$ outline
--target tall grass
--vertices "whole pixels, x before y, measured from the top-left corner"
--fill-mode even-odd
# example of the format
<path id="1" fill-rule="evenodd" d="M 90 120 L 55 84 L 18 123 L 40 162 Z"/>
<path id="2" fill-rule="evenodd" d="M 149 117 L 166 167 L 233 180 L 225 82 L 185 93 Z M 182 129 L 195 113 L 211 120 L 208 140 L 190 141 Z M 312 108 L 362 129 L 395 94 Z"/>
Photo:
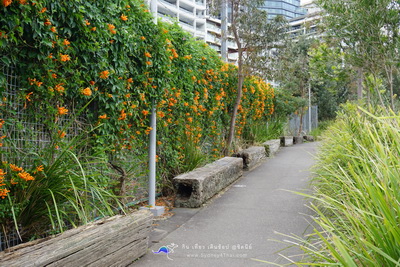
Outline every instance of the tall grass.
<path id="1" fill-rule="evenodd" d="M 262 122 L 254 123 L 250 125 L 246 125 L 244 129 L 243 135 L 243 139 L 249 144 L 262 143 L 268 140 L 275 139 L 279 138 L 280 136 L 284 135 L 285 129 L 287 123 L 287 119 L 282 117 L 283 118 L 274 118 L 266 122 Z"/>
<path id="2" fill-rule="evenodd" d="M 29 239 L 63 231 L 68 228 L 88 223 L 96 218 L 115 214 L 120 212 L 122 208 L 119 198 L 113 194 L 110 188 L 110 178 L 104 172 L 104 168 L 107 164 L 107 159 L 104 154 L 97 154 L 90 149 L 90 144 L 85 137 L 88 133 L 82 133 L 65 142 L 58 142 L 56 147 L 53 142 L 48 146 L 41 148 L 36 151 L 22 151 L 27 157 L 21 157 L 15 163 L 19 166 L 27 166 L 27 162 L 33 166 L 42 166 L 43 170 L 39 172 L 29 171 L 34 174 L 34 179 L 21 188 L 18 184 L 10 186 L 10 192 L 3 201 L 1 207 L 9 211 L 1 214 L 0 219 L 1 230 L 5 233 L 15 227 L 19 232 L 21 238 L 25 241 Z M 8 165 L 3 162 L 1 168 L 5 169 Z M 7 153 L 15 154 L 12 150 Z"/>
<path id="3" fill-rule="evenodd" d="M 319 156 L 315 179 L 311 182 L 314 190 L 312 208 L 315 212 L 315 218 L 316 226 L 312 235 L 305 241 L 295 236 L 294 240 L 305 253 L 306 257 L 296 265 L 331 266 L 400 266 L 400 132 L 400 115 L 385 110 L 378 108 L 368 111 L 348 103 L 339 115 L 335 123 L 327 129 Z"/>

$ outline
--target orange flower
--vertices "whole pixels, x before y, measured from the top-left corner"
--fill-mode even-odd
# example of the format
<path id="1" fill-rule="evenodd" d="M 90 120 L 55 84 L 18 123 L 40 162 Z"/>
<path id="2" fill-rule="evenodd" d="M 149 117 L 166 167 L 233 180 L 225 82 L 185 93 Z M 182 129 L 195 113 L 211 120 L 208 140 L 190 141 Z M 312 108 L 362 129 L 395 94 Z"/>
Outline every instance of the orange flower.
<path id="1" fill-rule="evenodd" d="M 10 190 L 6 189 L 0 189 L 0 197 L 3 199 L 6 197 L 8 192 L 10 192 Z"/>
<path id="2" fill-rule="evenodd" d="M 36 167 L 36 171 L 39 172 L 43 171 L 44 169 L 43 165 L 39 165 L 41 166 Z"/>
<path id="3" fill-rule="evenodd" d="M 100 78 L 105 79 L 107 79 L 109 75 L 109 71 L 107 70 L 100 72 Z"/>
<path id="4" fill-rule="evenodd" d="M 153 129 L 152 127 L 147 127 L 147 130 L 146 128 L 145 132 L 148 136 Z"/>
<path id="5" fill-rule="evenodd" d="M 146 61 L 146 65 L 152 65 L 152 62 L 150 61 Z"/>
<path id="6" fill-rule="evenodd" d="M 48 20 L 50 19 L 46 19 L 46 21 L 44 23 L 45 26 L 49 26 L 53 24 Z"/>
<path id="7" fill-rule="evenodd" d="M 64 138 L 66 136 L 66 132 L 62 131 L 58 131 L 59 136 L 60 138 Z"/>
<path id="8" fill-rule="evenodd" d="M 91 24 L 90 23 L 86 18 L 85 23 L 87 26 Z"/>
<path id="9" fill-rule="evenodd" d="M 105 114 L 101 115 L 97 118 L 102 119 L 107 119 L 107 115 Z"/>
<path id="10" fill-rule="evenodd" d="M 3 178 L 4 178 L 4 177 L 7 173 L 6 171 L 5 173 L 3 169 L 0 169 L 0 179 Z"/>
<path id="11" fill-rule="evenodd" d="M 68 113 L 68 109 L 67 109 L 63 107 L 58 107 L 58 114 L 60 115 L 64 115 Z"/>
<path id="12" fill-rule="evenodd" d="M 19 0 L 19 3 L 22 5 L 26 4 L 27 0 Z"/>
<path id="13" fill-rule="evenodd" d="M 127 113 L 126 115 L 125 110 L 122 110 L 120 113 L 120 118 L 119 116 L 118 120 L 125 120 L 127 116 Z"/>
<path id="14" fill-rule="evenodd" d="M 18 175 L 20 178 L 26 180 L 24 181 L 29 181 L 34 180 L 34 176 L 33 178 L 29 173 L 25 172 L 22 172 L 18 173 Z"/>
<path id="15" fill-rule="evenodd" d="M 19 167 L 13 164 L 9 164 L 10 167 L 12 171 L 18 172 L 22 172 L 23 170 L 23 168 L 21 167 Z"/>
<path id="16" fill-rule="evenodd" d="M 150 53 L 149 52 L 145 52 L 144 56 L 145 54 L 145 57 L 151 58 L 152 57 Z"/>
<path id="17" fill-rule="evenodd" d="M 12 0 L 3 0 L 2 2 L 4 7 L 5 7 L 9 6 L 12 2 Z"/>
<path id="18" fill-rule="evenodd" d="M 66 47 L 67 46 L 71 43 L 66 39 L 64 39 L 63 43 Z"/>
<path id="19" fill-rule="evenodd" d="M 142 110 L 142 114 L 145 116 L 147 116 L 149 113 L 150 112 L 146 110 Z"/>
<path id="20" fill-rule="evenodd" d="M 92 94 L 92 92 L 90 88 L 88 87 L 82 90 L 82 94 L 86 96 L 91 96 Z"/>
<path id="21" fill-rule="evenodd" d="M 5 122 L 3 119 L 0 119 L 0 129 L 1 129 Z"/>
<path id="22" fill-rule="evenodd" d="M 70 56 L 65 54 L 66 55 L 60 54 L 60 60 L 64 62 L 66 61 L 70 61 Z"/>
<path id="23" fill-rule="evenodd" d="M 61 93 L 65 92 L 65 88 L 61 85 L 63 85 L 63 83 L 59 84 L 57 84 L 54 89 L 59 92 Z"/>
<path id="24" fill-rule="evenodd" d="M 133 79 L 132 78 L 128 78 L 130 79 L 127 79 L 128 84 L 129 83 L 133 83 Z"/>
<path id="25" fill-rule="evenodd" d="M 54 33 L 58 32 L 57 31 L 56 26 L 55 28 L 54 26 L 50 28 L 50 32 L 51 31 Z"/>
<path id="26" fill-rule="evenodd" d="M 43 13 L 47 11 L 47 8 L 46 7 L 42 8 L 42 10 L 38 13 Z"/>
<path id="27" fill-rule="evenodd" d="M 34 92 L 29 92 L 31 93 L 28 93 L 25 97 L 27 101 L 31 101 L 31 99 L 30 98 L 33 93 Z"/>
<path id="28" fill-rule="evenodd" d="M 128 19 L 128 17 L 123 14 L 122 14 L 120 18 L 122 19 L 120 20 L 127 21 Z"/>
<path id="29" fill-rule="evenodd" d="M 94 85 L 96 83 L 93 81 L 88 82 L 91 84 L 89 85 Z"/>
<path id="30" fill-rule="evenodd" d="M 92 31 L 96 31 L 97 28 L 96 27 L 92 27 L 91 30 Z"/>
<path id="31" fill-rule="evenodd" d="M 57 74 L 53 73 L 51 74 L 52 78 L 57 79 Z"/>
<path id="32" fill-rule="evenodd" d="M 141 36 L 140 38 L 141 40 L 145 40 L 147 39 L 143 36 Z"/>

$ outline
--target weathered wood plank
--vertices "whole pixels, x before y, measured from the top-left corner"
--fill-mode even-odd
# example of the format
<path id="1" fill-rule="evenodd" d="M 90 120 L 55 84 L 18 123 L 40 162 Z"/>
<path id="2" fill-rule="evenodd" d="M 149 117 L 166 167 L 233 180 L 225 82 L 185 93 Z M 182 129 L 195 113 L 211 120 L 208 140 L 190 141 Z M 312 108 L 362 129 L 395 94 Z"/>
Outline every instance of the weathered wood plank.
<path id="1" fill-rule="evenodd" d="M 74 229 L 69 230 L 59 235 L 41 242 L 35 241 L 17 246 L 0 253 L 0 266 L 95 266 L 100 266 L 99 261 L 107 265 L 103 266 L 111 266 L 119 262 L 122 267 L 124 262 L 128 262 L 128 264 L 146 253 L 147 247 L 148 237 L 151 230 L 152 219 L 153 215 L 148 210 L 141 210 L 129 215 L 123 216 L 116 216 L 84 226 Z"/>

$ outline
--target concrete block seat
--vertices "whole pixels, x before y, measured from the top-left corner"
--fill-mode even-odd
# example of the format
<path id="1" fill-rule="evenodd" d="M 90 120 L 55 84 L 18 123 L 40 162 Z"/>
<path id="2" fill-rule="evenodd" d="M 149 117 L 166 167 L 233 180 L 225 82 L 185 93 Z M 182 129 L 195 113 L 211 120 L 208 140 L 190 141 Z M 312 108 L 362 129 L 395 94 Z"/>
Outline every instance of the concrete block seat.
<path id="1" fill-rule="evenodd" d="M 198 168 L 190 172 L 179 175 L 172 180 L 177 191 L 175 203 L 176 207 L 196 208 L 201 206 L 205 202 L 237 179 L 243 175 L 243 161 L 241 158 L 231 157 L 225 157 L 212 163 L 205 165 L 204 167 Z"/>
<path id="2" fill-rule="evenodd" d="M 272 139 L 274 140 L 269 140 L 263 143 L 263 145 L 265 148 L 267 157 L 271 157 L 275 155 L 279 149 L 281 145 L 281 143 L 280 139 Z"/>
<path id="3" fill-rule="evenodd" d="M 253 146 L 243 150 L 233 156 L 239 157 L 243 159 L 243 168 L 246 170 L 250 170 L 254 168 L 260 164 L 266 157 L 266 150 L 264 146 Z"/>

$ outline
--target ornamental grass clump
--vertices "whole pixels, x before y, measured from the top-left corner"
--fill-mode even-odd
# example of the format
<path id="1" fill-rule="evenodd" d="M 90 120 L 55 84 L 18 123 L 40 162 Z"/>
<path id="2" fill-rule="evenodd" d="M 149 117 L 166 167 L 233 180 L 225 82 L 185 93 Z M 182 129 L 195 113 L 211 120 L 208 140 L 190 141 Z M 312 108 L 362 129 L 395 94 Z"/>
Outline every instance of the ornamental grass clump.
<path id="1" fill-rule="evenodd" d="M 348 103 L 339 114 L 336 122 L 327 129 L 322 147 L 319 155 L 316 175 L 312 182 L 312 186 L 314 190 L 312 208 L 315 212 L 314 220 L 317 226 L 308 240 L 295 239 L 306 256 L 298 265 L 304 265 L 325 266 L 329 265 L 340 266 L 400 266 L 400 170 L 399 166 L 400 148 L 400 115 L 382 108 L 373 108 L 365 109 Z"/>

